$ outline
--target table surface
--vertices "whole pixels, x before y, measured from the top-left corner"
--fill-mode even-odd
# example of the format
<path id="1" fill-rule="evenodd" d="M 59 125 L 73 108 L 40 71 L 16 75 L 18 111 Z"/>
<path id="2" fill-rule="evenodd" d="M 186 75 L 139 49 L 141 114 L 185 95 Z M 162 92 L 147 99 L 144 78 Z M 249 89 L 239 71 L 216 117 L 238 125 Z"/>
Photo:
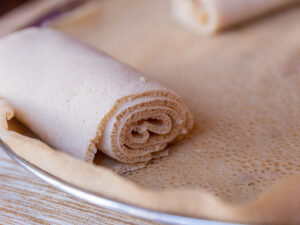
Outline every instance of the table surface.
<path id="1" fill-rule="evenodd" d="M 60 191 L 47 184 L 31 174 L 18 165 L 8 157 L 5 153 L 0 150 L 0 224 L 150 224 L 154 224 L 154 223 L 113 212 L 104 209 L 75 198 L 66 193 Z"/>

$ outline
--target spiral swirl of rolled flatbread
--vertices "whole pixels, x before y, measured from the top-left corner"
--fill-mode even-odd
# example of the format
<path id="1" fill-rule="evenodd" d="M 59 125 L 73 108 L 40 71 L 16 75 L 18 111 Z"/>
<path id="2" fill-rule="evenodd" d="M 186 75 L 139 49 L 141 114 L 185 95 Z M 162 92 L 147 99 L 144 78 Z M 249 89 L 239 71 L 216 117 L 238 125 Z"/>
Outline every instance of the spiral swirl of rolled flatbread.
<path id="1" fill-rule="evenodd" d="M 61 33 L 48 29 L 31 28 L 8 36 L 0 40 L 0 95 L 13 105 L 16 112 L 16 117 L 28 127 L 43 140 L 52 146 L 89 162 L 93 161 L 95 155 L 98 150 L 119 161 L 125 163 L 148 162 L 156 154 L 165 149 L 167 145 L 179 139 L 191 129 L 193 122 L 191 114 L 175 93 L 159 83 L 149 80 L 130 67 L 121 63 L 114 59 Z"/>
<path id="2" fill-rule="evenodd" d="M 165 149 L 166 145 L 174 140 L 187 133 L 187 129 L 191 127 L 191 121 L 185 107 L 174 94 L 166 92 L 154 91 L 135 96 L 123 98 L 123 102 L 108 120 L 104 130 L 104 136 L 99 144 L 99 148 L 107 154 L 116 159 L 123 162 L 134 161 L 134 162 L 147 161 L 152 158 L 151 153 L 158 152 Z"/>

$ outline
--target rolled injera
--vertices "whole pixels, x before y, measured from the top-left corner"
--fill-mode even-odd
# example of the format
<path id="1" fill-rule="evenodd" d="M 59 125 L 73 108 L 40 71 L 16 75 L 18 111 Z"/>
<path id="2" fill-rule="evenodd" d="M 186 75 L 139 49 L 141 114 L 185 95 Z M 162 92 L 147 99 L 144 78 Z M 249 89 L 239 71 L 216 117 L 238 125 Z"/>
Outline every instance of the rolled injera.
<path id="1" fill-rule="evenodd" d="M 173 6 L 175 17 L 182 23 L 201 33 L 213 33 L 218 31 L 240 23 L 246 20 L 252 19 L 258 16 L 261 16 L 275 10 L 281 9 L 291 4 L 300 1 L 298 0 L 229 0 L 173 0 Z"/>
<path id="2" fill-rule="evenodd" d="M 167 144 L 179 139 L 192 127 L 193 121 L 191 114 L 175 93 L 164 86 L 146 78 L 130 67 L 121 63 L 99 51 L 83 44 L 59 32 L 48 29 L 31 28 L 12 34 L 0 40 L 0 96 L 8 101 L 16 109 L 16 117 L 28 127 L 43 140 L 52 146 L 88 162 L 92 162 L 98 149 L 107 155 L 121 162 L 128 163 L 145 162 L 150 160 L 154 154 L 165 149 Z"/>

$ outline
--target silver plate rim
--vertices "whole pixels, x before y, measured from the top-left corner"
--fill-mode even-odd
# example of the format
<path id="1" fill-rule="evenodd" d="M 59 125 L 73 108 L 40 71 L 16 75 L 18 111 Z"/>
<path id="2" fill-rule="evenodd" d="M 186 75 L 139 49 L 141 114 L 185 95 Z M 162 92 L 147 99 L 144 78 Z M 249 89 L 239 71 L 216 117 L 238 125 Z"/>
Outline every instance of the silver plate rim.
<path id="1" fill-rule="evenodd" d="M 184 225 L 188 224 L 195 225 L 207 224 L 212 225 L 220 225 L 237 224 L 235 223 L 230 223 L 197 218 L 190 217 L 167 213 L 156 211 L 125 203 L 114 200 L 86 191 L 68 183 L 50 174 L 36 166 L 27 161 L 18 155 L 0 138 L 0 148 L 14 161 L 32 174 L 36 176 L 42 180 L 58 189 L 67 193 L 82 200 L 84 200 L 97 206 L 120 213 L 139 218 L 161 223 L 170 224 Z"/>

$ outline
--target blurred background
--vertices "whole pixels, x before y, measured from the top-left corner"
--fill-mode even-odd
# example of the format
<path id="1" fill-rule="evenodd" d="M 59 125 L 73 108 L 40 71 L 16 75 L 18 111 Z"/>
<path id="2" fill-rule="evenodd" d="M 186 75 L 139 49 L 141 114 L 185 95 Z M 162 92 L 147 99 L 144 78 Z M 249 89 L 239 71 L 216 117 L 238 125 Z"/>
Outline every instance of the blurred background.
<path id="1" fill-rule="evenodd" d="M 32 25 L 39 25 L 45 21 L 50 19 L 64 12 L 68 11 L 77 7 L 83 3 L 83 0 L 2 0 L 0 3 L 0 37 L 19 29 Z"/>
<path id="2" fill-rule="evenodd" d="M 31 1 L 29 0 L 4 0 L 6 1 L 1 1 L 0 4 L 0 16 L 1 16 L 7 12 L 8 12 L 13 9 L 25 3 Z"/>

